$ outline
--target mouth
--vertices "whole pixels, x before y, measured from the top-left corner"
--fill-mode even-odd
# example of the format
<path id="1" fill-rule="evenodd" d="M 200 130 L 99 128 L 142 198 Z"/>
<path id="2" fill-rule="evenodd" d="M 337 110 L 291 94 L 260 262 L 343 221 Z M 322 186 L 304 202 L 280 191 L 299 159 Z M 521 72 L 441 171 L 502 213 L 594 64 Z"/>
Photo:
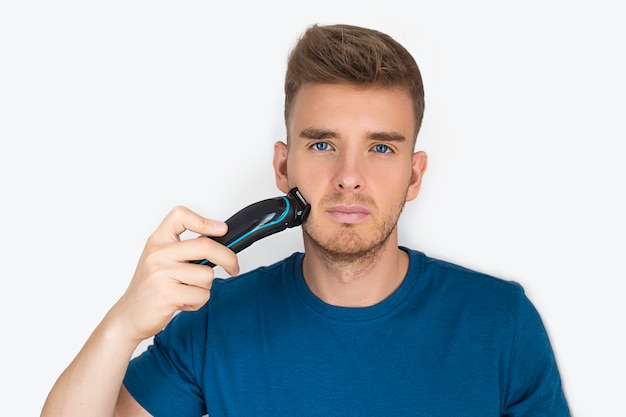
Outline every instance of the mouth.
<path id="1" fill-rule="evenodd" d="M 337 205 L 329 207 L 326 212 L 336 220 L 341 223 L 352 224 L 360 222 L 364 220 L 369 216 L 370 212 L 365 207 L 357 205 Z"/>

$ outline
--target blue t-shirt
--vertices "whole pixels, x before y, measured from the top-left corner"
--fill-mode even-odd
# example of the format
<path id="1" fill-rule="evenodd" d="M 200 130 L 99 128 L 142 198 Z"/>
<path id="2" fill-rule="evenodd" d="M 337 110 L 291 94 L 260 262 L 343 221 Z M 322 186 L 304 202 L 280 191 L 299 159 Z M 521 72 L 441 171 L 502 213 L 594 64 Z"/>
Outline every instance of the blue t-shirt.
<path id="1" fill-rule="evenodd" d="M 539 315 L 518 284 L 479 273 L 404 248 L 410 255 L 409 269 L 401 286 L 384 301 L 367 308 L 346 308 L 326 304 L 309 290 L 302 275 L 303 253 L 296 253 L 282 261 L 233 278 L 214 281 L 209 302 L 199 311 L 178 313 L 162 332 L 155 336 L 153 345 L 130 363 L 124 383 L 136 400 L 154 416 L 273 416 L 418 416 L 431 417 L 570 416 L 551 345 Z"/>

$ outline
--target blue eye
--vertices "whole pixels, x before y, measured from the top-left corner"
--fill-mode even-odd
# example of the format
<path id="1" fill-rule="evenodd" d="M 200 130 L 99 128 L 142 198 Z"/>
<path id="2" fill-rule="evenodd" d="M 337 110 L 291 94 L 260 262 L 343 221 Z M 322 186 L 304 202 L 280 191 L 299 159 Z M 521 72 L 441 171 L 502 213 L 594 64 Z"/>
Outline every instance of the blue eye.
<path id="1" fill-rule="evenodd" d="M 315 150 L 320 151 L 325 151 L 329 149 L 330 145 L 326 142 L 316 142 L 313 146 Z"/>
<path id="2" fill-rule="evenodd" d="M 378 144 L 374 146 L 374 148 L 375 152 L 380 153 L 386 153 L 390 151 L 389 147 L 387 145 L 383 144 Z"/>

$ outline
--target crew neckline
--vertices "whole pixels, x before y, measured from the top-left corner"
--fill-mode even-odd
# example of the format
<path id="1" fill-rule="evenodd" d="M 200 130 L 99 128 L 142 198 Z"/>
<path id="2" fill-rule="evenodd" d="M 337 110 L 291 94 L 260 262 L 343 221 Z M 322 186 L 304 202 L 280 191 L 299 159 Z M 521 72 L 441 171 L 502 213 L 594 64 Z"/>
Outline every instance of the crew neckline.
<path id="1" fill-rule="evenodd" d="M 346 307 L 329 304 L 318 297 L 312 292 L 306 283 L 302 270 L 302 264 L 304 257 L 304 253 L 298 253 L 294 260 L 292 267 L 294 277 L 293 282 L 300 297 L 304 303 L 318 314 L 336 320 L 351 322 L 359 322 L 375 320 L 396 311 L 397 307 L 405 301 L 408 296 L 413 290 L 418 279 L 419 259 L 415 252 L 403 246 L 399 246 L 399 249 L 404 250 L 409 255 L 409 263 L 406 274 L 399 287 L 385 299 L 373 305 L 365 307 Z"/>

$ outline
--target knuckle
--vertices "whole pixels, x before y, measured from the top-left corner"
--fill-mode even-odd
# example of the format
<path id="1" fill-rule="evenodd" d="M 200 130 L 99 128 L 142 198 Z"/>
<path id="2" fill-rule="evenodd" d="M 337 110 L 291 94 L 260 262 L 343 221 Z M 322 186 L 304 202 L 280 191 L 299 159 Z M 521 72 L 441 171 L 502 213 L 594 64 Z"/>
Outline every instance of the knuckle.
<path id="1" fill-rule="evenodd" d="M 189 209 L 186 207 L 182 205 L 177 205 L 171 210 L 170 214 L 175 217 L 177 218 L 181 217 L 185 215 L 189 212 Z"/>
<path id="2" fill-rule="evenodd" d="M 215 272 L 214 268 L 204 265 L 202 265 L 198 267 L 200 267 L 204 268 L 203 270 L 203 274 L 201 278 L 202 286 L 203 288 L 210 289 L 214 278 L 215 276 Z"/>

